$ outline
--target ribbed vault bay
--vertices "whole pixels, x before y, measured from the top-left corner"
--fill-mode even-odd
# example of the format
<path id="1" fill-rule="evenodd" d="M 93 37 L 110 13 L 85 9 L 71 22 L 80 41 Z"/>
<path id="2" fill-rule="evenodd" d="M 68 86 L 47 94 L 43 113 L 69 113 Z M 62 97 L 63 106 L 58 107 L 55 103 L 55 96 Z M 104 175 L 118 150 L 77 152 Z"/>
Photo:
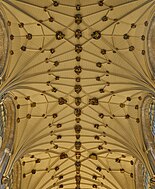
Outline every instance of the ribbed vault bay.
<path id="1" fill-rule="evenodd" d="M 154 0 L 143 0 L 139 1 L 113 0 L 102 1 L 92 0 L 88 1 L 62 0 L 57 1 L 47 0 L 43 1 L 27 0 L 13 1 L 3 0 L 2 6 L 6 13 L 10 36 L 10 53 L 4 80 L 1 89 L 3 93 L 10 91 L 13 96 L 16 107 L 16 128 L 14 149 L 7 167 L 5 174 L 9 174 L 14 162 L 20 160 L 22 167 L 21 189 L 48 189 L 53 188 L 78 189 L 82 188 L 129 189 L 135 189 L 135 163 L 138 158 L 147 168 L 150 174 L 153 175 L 145 150 L 141 130 L 141 113 L 143 100 L 147 94 L 154 93 L 154 82 L 146 60 L 147 48 L 145 44 L 146 40 L 150 14 L 154 7 Z"/>

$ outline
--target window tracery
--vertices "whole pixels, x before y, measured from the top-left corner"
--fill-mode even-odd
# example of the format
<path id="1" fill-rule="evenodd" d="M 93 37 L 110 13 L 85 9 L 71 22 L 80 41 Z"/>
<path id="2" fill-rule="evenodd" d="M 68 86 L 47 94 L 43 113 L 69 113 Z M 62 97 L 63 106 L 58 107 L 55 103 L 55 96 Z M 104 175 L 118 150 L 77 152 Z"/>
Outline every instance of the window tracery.
<path id="1" fill-rule="evenodd" d="M 154 189 L 154 186 L 152 180 L 146 167 L 138 160 L 137 161 L 135 166 L 136 178 L 136 189 Z"/>
<path id="2" fill-rule="evenodd" d="M 1 141 L 0 156 L 1 164 L 0 171 L 1 173 L 0 178 L 2 181 L 2 186 L 4 186 L 9 189 L 11 182 L 11 177 L 7 175 L 6 177 L 4 173 L 7 165 L 7 164 L 13 149 L 14 138 L 15 128 L 15 106 L 11 95 L 10 94 L 4 95 L 2 99 L 1 97 L 0 108 L 0 125 L 1 133 L 0 131 Z"/>
<path id="3" fill-rule="evenodd" d="M 154 97 L 152 96 L 147 96 L 144 101 L 143 103 L 142 112 L 142 129 L 146 151 L 149 161 L 151 167 L 153 172 L 153 178 L 150 174 L 149 176 L 146 168 L 143 168 L 144 177 L 145 183 L 144 187 L 147 188 L 148 183 L 147 185 L 148 179 L 152 187 L 154 188 L 155 184 L 154 180 L 155 170 L 155 137 L 154 132 L 155 124 L 154 120 L 155 120 L 154 116 L 155 114 L 155 104 Z"/>
<path id="4" fill-rule="evenodd" d="M 150 125 L 152 133 L 154 140 L 155 142 L 155 102 L 153 102 L 150 104 L 149 111 L 150 121 Z"/>

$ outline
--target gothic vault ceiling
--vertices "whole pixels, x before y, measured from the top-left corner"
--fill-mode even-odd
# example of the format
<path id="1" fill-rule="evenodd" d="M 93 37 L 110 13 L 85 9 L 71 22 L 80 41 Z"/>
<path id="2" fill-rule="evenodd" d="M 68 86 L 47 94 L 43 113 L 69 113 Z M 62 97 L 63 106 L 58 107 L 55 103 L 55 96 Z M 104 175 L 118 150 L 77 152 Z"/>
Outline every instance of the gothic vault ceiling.
<path id="1" fill-rule="evenodd" d="M 7 60 L 2 73 L 0 90 L 1 96 L 6 94 L 12 98 L 15 106 L 12 117 L 15 113 L 15 130 L 12 150 L 9 154 L 8 162 L 3 176 L 9 176 L 16 162 L 20 162 L 21 189 L 56 189 L 60 188 L 69 189 L 88 189 L 92 188 L 105 189 L 136 189 L 136 174 L 135 167 L 138 160 L 146 167 L 150 175 L 154 174 L 147 155 L 143 138 L 141 113 L 143 101 L 147 95 L 154 94 L 155 85 L 149 63 L 147 41 L 150 19 L 155 7 L 155 0 L 57 0 L 3 0 L 0 5 L 5 17 L 5 21 L 9 40 Z"/>

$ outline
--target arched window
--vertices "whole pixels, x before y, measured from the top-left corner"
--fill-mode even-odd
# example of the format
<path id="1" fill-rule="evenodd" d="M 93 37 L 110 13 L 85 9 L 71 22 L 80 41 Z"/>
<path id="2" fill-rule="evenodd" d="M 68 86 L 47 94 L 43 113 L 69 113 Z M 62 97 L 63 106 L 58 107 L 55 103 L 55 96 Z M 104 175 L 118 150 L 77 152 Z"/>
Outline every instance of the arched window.
<path id="1" fill-rule="evenodd" d="M 0 175 L 0 181 L 1 179 L 4 183 L 1 185 L 6 186 L 7 186 L 10 179 L 3 177 L 7 164 L 8 161 L 10 157 L 9 153 L 10 155 L 11 151 L 12 153 L 14 140 L 15 126 L 15 105 L 13 99 L 11 95 L 7 94 L 8 95 L 5 95 L 3 99 L 0 100 L 0 135 L 1 139 L 0 154 Z"/>
<path id="2" fill-rule="evenodd" d="M 153 175 L 150 178 L 149 176 L 146 169 L 144 172 L 146 174 L 144 174 L 146 186 L 144 189 L 146 188 L 147 189 L 147 181 L 148 179 L 151 185 L 151 188 L 155 189 L 155 181 L 153 177 L 154 174 L 155 176 L 155 99 L 154 97 L 150 95 L 145 98 L 142 107 L 142 131 L 144 139 L 145 146 L 146 148 L 146 152 L 149 160 L 150 166 L 151 166 Z"/>
<path id="3" fill-rule="evenodd" d="M 135 165 L 135 171 L 136 179 L 135 177 L 136 181 L 136 189 L 155 189 L 155 187 L 153 184 L 152 186 L 151 178 L 148 171 L 144 165 L 138 160 L 137 161 Z"/>
<path id="4" fill-rule="evenodd" d="M 150 105 L 149 113 L 150 117 L 150 125 L 153 137 L 154 137 L 154 142 L 155 140 L 155 101 L 153 101 Z"/>

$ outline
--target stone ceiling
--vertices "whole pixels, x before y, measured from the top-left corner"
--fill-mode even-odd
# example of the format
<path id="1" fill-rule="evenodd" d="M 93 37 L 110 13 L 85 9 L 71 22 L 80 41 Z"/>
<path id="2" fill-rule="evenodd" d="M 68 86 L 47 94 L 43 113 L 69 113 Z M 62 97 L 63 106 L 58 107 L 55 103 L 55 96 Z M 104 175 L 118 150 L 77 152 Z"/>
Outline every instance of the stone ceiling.
<path id="1" fill-rule="evenodd" d="M 7 94 L 12 98 L 15 105 L 15 132 L 12 151 L 10 152 L 7 166 L 4 172 L 4 176 L 9 176 L 17 160 L 21 165 L 20 173 L 21 177 L 21 189 L 56 189 L 60 188 L 69 189 L 88 189 L 92 188 L 117 189 L 136 189 L 136 164 L 138 160 L 146 166 L 151 176 L 154 174 L 147 155 L 143 138 L 141 112 L 143 108 L 142 104 L 146 96 L 154 94 L 154 81 L 149 65 L 147 46 L 147 36 L 151 15 L 154 10 L 155 0 L 61 0 L 57 1 L 49 0 L 3 0 L 0 5 L 5 14 L 9 40 L 8 54 L 6 65 L 2 74 L 1 95 Z"/>

